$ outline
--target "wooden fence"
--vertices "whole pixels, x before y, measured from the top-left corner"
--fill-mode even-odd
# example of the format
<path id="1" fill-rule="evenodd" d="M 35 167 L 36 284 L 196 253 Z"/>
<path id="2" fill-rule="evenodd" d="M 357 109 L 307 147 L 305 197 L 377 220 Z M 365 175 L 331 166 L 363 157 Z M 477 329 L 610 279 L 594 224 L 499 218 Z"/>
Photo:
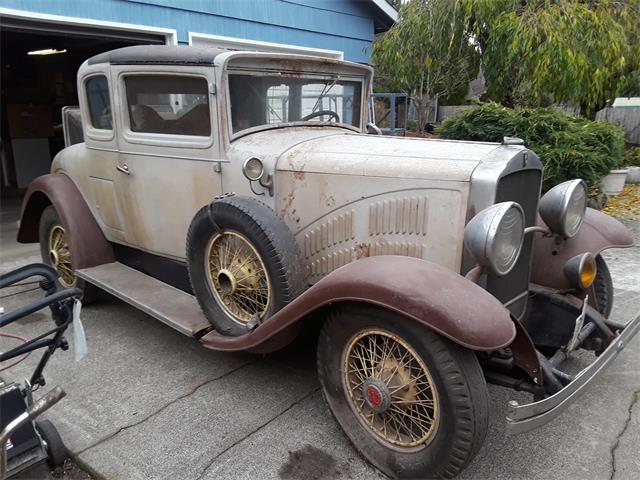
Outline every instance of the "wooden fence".
<path id="1" fill-rule="evenodd" d="M 628 107 L 607 107 L 597 112 L 595 119 L 620 125 L 624 129 L 626 141 L 632 143 L 640 145 L 640 107 Z M 437 113 L 437 123 L 441 122 L 448 117 L 457 115 L 466 110 L 472 108 L 477 108 L 473 105 L 459 105 L 457 106 L 439 106 Z M 563 106 L 557 106 L 562 110 L 570 114 L 576 114 L 575 109 Z M 410 108 L 409 113 L 409 120 L 416 120 L 415 108 Z M 429 118 L 434 118 L 434 112 L 430 112 Z"/>
<path id="2" fill-rule="evenodd" d="M 636 144 L 640 144 L 640 107 L 628 107 L 607 107 L 597 112 L 595 119 L 621 125 L 625 131 L 625 137 L 628 142 Z"/>

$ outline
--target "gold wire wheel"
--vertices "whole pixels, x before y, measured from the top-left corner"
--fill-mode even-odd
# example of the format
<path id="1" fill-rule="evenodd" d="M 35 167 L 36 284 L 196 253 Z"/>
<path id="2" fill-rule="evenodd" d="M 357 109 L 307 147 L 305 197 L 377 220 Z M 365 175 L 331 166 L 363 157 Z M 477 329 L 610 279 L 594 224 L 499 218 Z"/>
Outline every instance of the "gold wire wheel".
<path id="1" fill-rule="evenodd" d="M 429 442 L 437 427 L 439 420 L 439 410 L 437 394 L 432 377 L 423 361 L 410 345 L 393 333 L 380 329 L 367 329 L 355 335 L 344 350 L 343 359 L 343 381 L 352 408 L 363 423 L 382 440 L 397 447 L 410 448 L 420 447 Z"/>
<path id="2" fill-rule="evenodd" d="M 270 281 L 264 264 L 260 256 L 249 240 L 238 232 L 227 230 L 220 234 L 214 235 L 208 244 L 205 257 L 207 275 L 212 289 L 220 306 L 235 320 L 244 323 L 263 318 L 269 310 L 272 295 Z"/>
<path id="3" fill-rule="evenodd" d="M 77 280 L 72 267 L 71 260 L 71 256 L 68 245 L 64 228 L 59 225 L 54 225 L 49 234 L 49 241 L 48 245 L 49 255 L 52 267 L 58 272 L 60 284 L 66 288 L 70 288 L 76 285 Z"/>

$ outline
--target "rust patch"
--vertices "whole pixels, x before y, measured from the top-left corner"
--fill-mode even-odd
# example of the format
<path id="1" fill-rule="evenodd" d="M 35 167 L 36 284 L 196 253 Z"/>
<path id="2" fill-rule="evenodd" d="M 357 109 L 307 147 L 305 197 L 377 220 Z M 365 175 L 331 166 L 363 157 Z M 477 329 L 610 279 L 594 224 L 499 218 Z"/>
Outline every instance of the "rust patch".
<path id="1" fill-rule="evenodd" d="M 364 243 L 359 243 L 361 244 L 356 244 L 354 248 L 355 255 L 357 260 L 371 256 L 370 255 L 370 244 Z"/>
<path id="2" fill-rule="evenodd" d="M 336 202 L 333 196 L 332 195 L 327 198 L 325 203 L 327 207 L 332 208 L 335 206 Z"/>
<path id="3" fill-rule="evenodd" d="M 304 180 L 305 176 L 305 172 L 303 171 L 294 171 L 292 172 L 295 180 Z"/>
<path id="4" fill-rule="evenodd" d="M 289 192 L 284 200 L 284 205 L 281 210 L 281 214 L 283 217 L 287 215 L 289 209 L 292 205 L 295 199 L 294 191 L 290 191 L 292 192 Z"/>
<path id="5" fill-rule="evenodd" d="M 300 217 L 296 215 L 297 211 L 296 209 L 293 209 L 291 213 L 291 216 L 293 220 L 297 223 L 301 222 L 300 221 Z"/>

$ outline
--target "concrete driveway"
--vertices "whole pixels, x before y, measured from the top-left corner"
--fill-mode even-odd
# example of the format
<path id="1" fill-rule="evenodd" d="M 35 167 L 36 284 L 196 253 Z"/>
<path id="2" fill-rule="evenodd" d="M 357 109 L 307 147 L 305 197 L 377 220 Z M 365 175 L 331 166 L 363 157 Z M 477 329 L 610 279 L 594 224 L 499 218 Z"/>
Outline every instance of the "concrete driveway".
<path id="1" fill-rule="evenodd" d="M 90 354 L 79 363 L 74 362 L 72 351 L 57 353 L 46 371 L 47 389 L 59 383 L 69 395 L 47 414 L 54 421 L 79 464 L 97 477 L 113 479 L 212 479 L 229 478 L 252 479 L 370 479 L 385 478 L 363 460 L 346 439 L 324 403 L 315 372 L 314 342 L 303 340 L 281 354 L 265 356 L 217 353 L 205 350 L 196 343 L 120 301 L 105 295 L 99 302 L 82 310 Z M 640 478 L 640 339 L 636 338 L 595 385 L 554 423 L 533 432 L 517 436 L 505 436 L 503 424 L 508 400 L 528 398 L 498 387 L 489 386 L 493 404 L 488 438 L 474 461 L 460 477 L 464 478 L 503 479 L 526 478 L 617 479 Z M 640 310 L 640 247 L 611 251 L 606 255 L 617 289 L 614 318 L 628 320 Z M 37 246 L 20 246 L 14 243 L 18 208 L 2 208 L 2 272 L 39 259 Z M 29 336 L 47 326 L 47 313 L 36 313 L 5 331 Z M 8 310 L 38 297 L 38 291 L 1 298 L 0 304 Z M 37 358 L 33 356 L 11 371 L 11 378 L 21 379 L 28 375 Z M 640 223 L 630 223 L 640 241 Z"/>

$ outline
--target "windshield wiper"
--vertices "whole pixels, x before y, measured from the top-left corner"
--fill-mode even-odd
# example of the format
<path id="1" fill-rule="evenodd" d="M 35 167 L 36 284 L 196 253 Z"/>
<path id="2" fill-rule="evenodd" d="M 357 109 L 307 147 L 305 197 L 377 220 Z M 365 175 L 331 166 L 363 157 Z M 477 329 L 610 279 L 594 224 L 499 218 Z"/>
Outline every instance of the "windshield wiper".
<path id="1" fill-rule="evenodd" d="M 324 87 L 319 96 L 315 104 L 312 109 L 312 113 L 317 111 L 317 109 L 320 105 L 321 100 L 325 97 L 337 82 L 340 78 L 338 75 L 331 83 L 327 82 Z"/>

